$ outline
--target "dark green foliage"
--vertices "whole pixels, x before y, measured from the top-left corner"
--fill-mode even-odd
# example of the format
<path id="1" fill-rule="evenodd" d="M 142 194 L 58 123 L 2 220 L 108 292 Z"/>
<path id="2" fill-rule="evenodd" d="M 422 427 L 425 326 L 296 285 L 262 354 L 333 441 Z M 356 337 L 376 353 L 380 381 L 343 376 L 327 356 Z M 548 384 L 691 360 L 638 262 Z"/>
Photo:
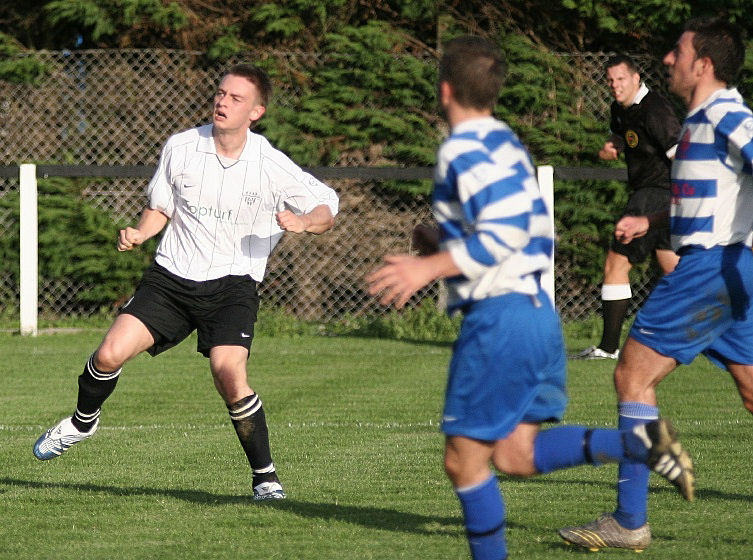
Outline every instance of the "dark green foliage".
<path id="1" fill-rule="evenodd" d="M 48 72 L 48 68 L 33 56 L 19 56 L 26 50 L 12 37 L 4 33 L 0 32 L 0 80 L 8 81 L 12 83 L 20 83 L 35 84 Z"/>
<path id="2" fill-rule="evenodd" d="M 292 106 L 274 108 L 262 121 L 260 127 L 273 143 L 303 165 L 382 165 L 425 166 L 433 164 L 435 151 L 440 138 L 437 128 L 439 118 L 435 109 L 436 65 L 433 59 L 404 55 L 406 36 L 382 22 L 371 22 L 361 27 L 344 26 L 336 32 L 327 34 L 317 61 L 303 70 L 301 76 L 303 90 Z"/>
<path id="3" fill-rule="evenodd" d="M 161 36 L 177 33 L 187 25 L 188 17 L 183 7 L 177 2 L 164 2 L 160 0 L 53 0 L 45 5 L 49 25 L 69 41 L 79 42 L 84 46 L 105 46 L 114 39 L 117 45 L 122 47 L 129 46 L 141 36 Z"/>
<path id="4" fill-rule="evenodd" d="M 303 166 L 430 166 L 446 129 L 438 112 L 436 98 L 436 62 L 443 43 L 455 35 L 471 33 L 489 37 L 500 45 L 508 61 L 508 77 L 495 113 L 510 124 L 530 150 L 535 163 L 574 166 L 605 166 L 595 156 L 607 133 L 608 123 L 595 121 L 583 108 L 584 84 L 593 77 L 580 75 L 558 52 L 621 51 L 661 58 L 677 37 L 684 21 L 692 16 L 726 14 L 753 35 L 748 0 L 525 0 L 484 1 L 480 0 L 379 0 L 372 2 L 337 0 L 98 0 L 29 0 L 0 4 L 0 23 L 9 35 L 0 35 L 0 79 L 33 84 L 46 71 L 32 57 L 16 58 L 22 48 L 121 47 L 175 47 L 203 51 L 212 62 L 253 53 L 278 81 L 295 91 L 289 103 L 272 106 L 258 127 L 271 141 Z M 616 216 L 626 199 L 624 184 L 614 182 L 556 182 L 557 258 L 567 260 L 573 272 L 598 280 Z M 739 83 L 743 96 L 753 101 L 753 44 L 749 43 L 746 66 Z M 429 181 L 387 183 L 385 187 L 425 193 L 431 186 Z M 274 57 L 281 51 L 298 53 L 289 59 Z M 84 275 L 68 262 L 68 272 Z M 81 224 L 96 233 L 97 223 Z"/>
<path id="5" fill-rule="evenodd" d="M 151 240 L 136 250 L 129 252 L 117 252 L 115 245 L 119 229 L 131 224 L 118 223 L 105 211 L 95 208 L 80 196 L 85 184 L 81 181 L 58 178 L 39 180 L 38 221 L 39 261 L 39 276 L 51 282 L 64 281 L 76 286 L 84 285 L 88 287 L 77 292 L 71 306 L 86 314 L 97 312 L 111 312 L 131 294 L 141 274 L 151 260 L 156 242 Z M 0 239 L 0 258 L 2 262 L 2 274 L 18 280 L 18 228 L 13 228 Z M 11 211 L 18 221 L 18 193 L 11 193 L 0 200 L 0 207 Z"/>

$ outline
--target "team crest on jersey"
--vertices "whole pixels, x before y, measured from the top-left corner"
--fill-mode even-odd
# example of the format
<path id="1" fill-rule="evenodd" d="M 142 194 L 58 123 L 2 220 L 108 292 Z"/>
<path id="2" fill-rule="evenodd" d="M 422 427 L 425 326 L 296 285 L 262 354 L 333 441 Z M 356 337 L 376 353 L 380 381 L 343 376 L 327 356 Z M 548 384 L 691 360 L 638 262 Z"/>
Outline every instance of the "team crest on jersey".
<path id="1" fill-rule="evenodd" d="M 261 197 L 258 193 L 253 192 L 251 193 L 244 193 L 243 195 L 243 199 L 245 203 L 249 206 L 251 206 L 255 204 L 259 201 Z"/>
<path id="2" fill-rule="evenodd" d="M 625 139 L 627 144 L 630 148 L 634 148 L 638 145 L 639 141 L 638 134 L 634 130 L 628 129 L 625 134 Z"/>

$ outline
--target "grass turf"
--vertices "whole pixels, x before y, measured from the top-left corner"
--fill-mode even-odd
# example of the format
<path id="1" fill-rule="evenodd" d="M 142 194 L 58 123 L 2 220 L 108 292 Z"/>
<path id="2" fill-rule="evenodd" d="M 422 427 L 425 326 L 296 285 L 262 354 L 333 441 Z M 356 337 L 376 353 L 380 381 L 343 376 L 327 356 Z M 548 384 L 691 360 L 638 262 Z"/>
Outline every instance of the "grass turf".
<path id="1" fill-rule="evenodd" d="M 344 337 L 260 337 L 255 340 L 249 365 L 251 383 L 264 400 L 276 463 L 289 499 L 271 503 L 252 503 L 249 470 L 222 403 L 213 387 L 206 361 L 195 352 L 195 338 L 158 357 L 139 356 L 127 365 L 114 395 L 106 403 L 99 432 L 58 459 L 40 463 L 30 453 L 35 438 L 75 407 L 76 376 L 103 333 L 88 332 L 25 338 L 0 334 L 0 558 L 117 558 L 398 559 L 468 559 L 459 507 L 441 468 L 442 438 L 437 429 L 450 345 Z M 727 375 L 701 359 L 674 372 L 659 388 L 662 412 L 673 420 L 697 464 L 698 483 L 697 502 L 686 503 L 657 475 L 651 478 L 650 514 L 655 540 L 643 557 L 749 559 L 753 548 L 753 492 L 750 488 L 750 465 L 753 458 L 753 424 Z M 581 553 L 560 543 L 557 527 L 584 522 L 613 507 L 616 466 L 582 467 L 527 480 L 500 478 L 508 510 L 507 538 L 511 557 L 531 559 L 576 558 Z M 615 399 L 611 384 L 612 362 L 569 362 L 571 401 L 566 421 L 604 426 L 615 423 Z M 607 558 L 629 552 L 601 551 Z"/>

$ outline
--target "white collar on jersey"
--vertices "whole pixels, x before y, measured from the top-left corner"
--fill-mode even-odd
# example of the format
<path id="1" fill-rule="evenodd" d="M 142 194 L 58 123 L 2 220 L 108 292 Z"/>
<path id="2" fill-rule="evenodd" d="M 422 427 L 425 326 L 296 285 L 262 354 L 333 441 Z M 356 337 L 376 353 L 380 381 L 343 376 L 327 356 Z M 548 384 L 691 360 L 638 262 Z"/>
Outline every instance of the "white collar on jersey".
<path id="1" fill-rule="evenodd" d="M 639 89 L 631 105 L 636 105 L 640 103 L 645 97 L 649 92 L 649 90 L 645 83 L 641 82 Z"/>
<path id="2" fill-rule="evenodd" d="M 254 133 L 253 134 L 250 129 L 246 131 L 246 142 L 242 151 L 237 160 L 252 161 L 257 161 L 260 157 L 260 136 Z M 197 128 L 199 139 L 197 145 L 197 151 L 207 153 L 218 155 L 216 149 L 212 135 L 212 124 L 207 124 Z"/>

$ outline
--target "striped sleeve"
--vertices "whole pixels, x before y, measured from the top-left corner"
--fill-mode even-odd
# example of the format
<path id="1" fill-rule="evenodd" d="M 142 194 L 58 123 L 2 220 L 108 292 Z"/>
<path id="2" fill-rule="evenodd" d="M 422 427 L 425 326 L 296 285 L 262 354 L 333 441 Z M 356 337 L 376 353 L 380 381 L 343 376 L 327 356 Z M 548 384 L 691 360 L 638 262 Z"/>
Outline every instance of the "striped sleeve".
<path id="1" fill-rule="evenodd" d="M 489 159 L 482 150 L 463 153 L 451 163 L 452 173 L 456 176 L 459 200 L 466 223 L 473 224 L 473 231 L 463 232 L 457 227 L 446 245 L 455 262 L 467 278 L 475 278 L 481 276 L 491 267 L 498 265 L 511 255 L 525 248 L 530 241 L 529 224 L 532 202 L 523 184 L 530 175 L 520 161 L 510 166 L 503 166 Z M 512 162 L 520 159 L 511 157 Z M 511 147 L 504 149 L 515 150 Z"/>

